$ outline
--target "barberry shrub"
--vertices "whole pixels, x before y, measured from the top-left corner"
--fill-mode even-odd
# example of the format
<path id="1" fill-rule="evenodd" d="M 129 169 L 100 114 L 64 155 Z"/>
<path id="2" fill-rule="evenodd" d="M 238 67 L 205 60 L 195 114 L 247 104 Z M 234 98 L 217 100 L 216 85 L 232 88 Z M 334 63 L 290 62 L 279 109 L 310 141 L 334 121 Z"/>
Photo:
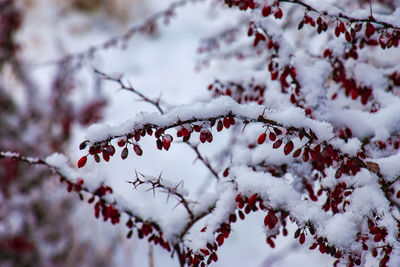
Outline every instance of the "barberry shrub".
<path id="1" fill-rule="evenodd" d="M 87 129 L 85 138 L 80 144 L 81 155 L 73 169 L 64 156 L 55 153 L 44 159 L 26 158 L 18 154 L 3 152 L 0 157 L 47 166 L 55 171 L 71 192 L 76 192 L 94 207 L 94 216 L 114 224 L 125 223 L 128 239 L 135 235 L 170 252 L 181 266 L 207 266 L 223 257 L 219 249 L 230 236 L 238 220 L 246 220 L 251 213 L 262 214 L 266 245 L 273 249 L 279 235 L 297 239 L 298 243 L 334 259 L 334 265 L 355 266 L 363 265 L 400 266 L 400 181 L 400 127 L 400 67 L 399 63 L 400 13 L 395 1 L 341 1 L 335 5 L 330 1 L 272 0 L 226 0 L 211 2 L 212 8 L 221 9 L 228 16 L 235 16 L 235 24 L 201 41 L 196 69 L 201 71 L 217 60 L 226 60 L 244 70 L 208 82 L 209 100 L 177 106 L 148 96 L 125 81 L 122 76 L 108 75 L 95 67 L 96 75 L 115 84 L 153 106 L 155 112 L 138 114 L 119 126 L 96 124 Z M 135 166 L 135 177 L 128 182 L 135 188 L 146 187 L 158 197 L 158 190 L 175 199 L 183 212 L 166 219 L 133 206 L 114 195 L 115 188 L 103 183 L 95 184 L 86 174 L 100 162 L 107 163 L 113 160 L 144 156 L 150 143 L 162 154 L 187 146 L 205 167 L 214 181 L 196 198 L 185 189 L 183 183 L 175 183 L 163 175 L 141 174 L 139 166 Z M 122 36 L 78 54 L 72 54 L 61 60 L 79 66 L 87 63 L 93 55 L 106 48 L 124 44 L 135 33 L 153 34 L 159 20 L 169 21 L 175 11 L 191 0 L 183 0 L 154 15 Z M 205 156 L 202 149 L 218 146 L 218 154 Z M 289 232 L 288 225 L 295 225 L 295 231 Z M 225 141 L 217 142 L 220 135 Z"/>

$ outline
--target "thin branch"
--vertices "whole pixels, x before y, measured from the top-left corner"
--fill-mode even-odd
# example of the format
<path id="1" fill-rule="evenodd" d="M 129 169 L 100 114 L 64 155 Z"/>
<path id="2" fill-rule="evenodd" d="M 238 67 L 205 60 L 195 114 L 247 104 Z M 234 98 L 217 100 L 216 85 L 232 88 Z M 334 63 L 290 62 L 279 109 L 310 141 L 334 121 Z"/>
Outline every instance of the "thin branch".
<path id="1" fill-rule="evenodd" d="M 199 160 L 203 162 L 203 163 L 209 170 L 214 176 L 218 181 L 219 178 L 218 173 L 213 169 L 209 162 L 206 158 L 202 156 L 198 149 L 198 146 L 196 145 L 194 145 L 188 142 L 186 142 L 193 150 L 196 154 Z"/>
<path id="2" fill-rule="evenodd" d="M 156 107 L 158 111 L 162 114 L 164 114 L 163 110 L 160 106 L 160 101 L 159 99 L 155 100 L 153 100 L 148 97 L 144 95 L 139 91 L 134 88 L 133 86 L 129 85 L 129 86 L 122 81 L 122 77 L 113 77 L 93 67 L 94 72 L 99 75 L 102 77 L 100 78 L 107 80 L 115 82 L 119 84 L 122 90 L 123 89 L 129 91 L 135 94 L 141 98 L 145 102 L 147 102 L 151 104 Z"/>
<path id="3" fill-rule="evenodd" d="M 136 171 L 136 179 L 133 181 L 129 181 L 127 182 L 133 184 L 135 188 L 139 185 L 146 184 L 148 184 L 152 187 L 149 189 L 154 191 L 157 187 L 162 189 L 169 195 L 171 194 L 178 198 L 180 204 L 181 202 L 182 204 L 188 213 L 191 221 L 195 217 L 192 211 L 189 207 L 189 202 L 192 202 L 188 200 L 187 200 L 182 193 L 178 191 L 179 186 L 183 185 L 181 184 L 183 183 L 178 183 L 173 187 L 169 186 L 163 182 L 163 180 L 160 175 L 159 177 L 151 177 L 141 174 L 141 175 L 144 179 L 145 180 L 141 180 Z"/>

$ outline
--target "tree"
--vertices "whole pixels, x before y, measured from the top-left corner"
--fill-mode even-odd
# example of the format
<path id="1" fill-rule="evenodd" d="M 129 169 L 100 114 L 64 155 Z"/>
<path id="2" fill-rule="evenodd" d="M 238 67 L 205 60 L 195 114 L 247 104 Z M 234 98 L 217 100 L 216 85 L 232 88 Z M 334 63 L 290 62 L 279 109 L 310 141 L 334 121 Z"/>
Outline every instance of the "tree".
<path id="1" fill-rule="evenodd" d="M 182 266 L 207 266 L 223 257 L 218 250 L 229 237 L 238 220 L 245 220 L 250 213 L 263 213 L 266 243 L 273 248 L 278 235 L 288 236 L 288 224 L 297 225 L 293 234 L 299 243 L 335 259 L 334 265 L 359 265 L 400 266 L 399 238 L 400 222 L 399 148 L 400 144 L 398 112 L 400 108 L 399 89 L 400 83 L 398 47 L 400 37 L 399 10 L 393 1 L 342 1 L 337 5 L 327 2 L 290 0 L 278 1 L 226 0 L 212 2 L 212 6 L 235 18 L 235 25 L 203 40 L 199 48 L 200 57 L 196 70 L 206 68 L 215 60 L 235 62 L 239 70 L 230 77 L 209 81 L 210 98 L 201 102 L 175 106 L 158 98 L 153 98 L 134 87 L 121 75 L 109 74 L 94 66 L 93 71 L 99 78 L 112 82 L 152 106 L 155 112 L 141 112 L 119 126 L 96 124 L 89 127 L 79 147 L 82 154 L 75 167 L 70 166 L 66 157 L 58 153 L 42 158 L 29 158 L 15 152 L 0 152 L 5 164 L 16 164 L 14 160 L 41 165 L 53 170 L 67 187 L 94 206 L 95 216 L 113 224 L 126 223 L 128 239 L 134 234 L 170 252 Z M 149 189 L 157 197 L 161 191 L 174 200 L 178 210 L 172 218 L 166 219 L 131 206 L 112 192 L 116 189 L 107 184 L 92 182 L 88 162 L 108 162 L 114 158 L 142 157 L 149 148 L 149 139 L 159 151 L 167 153 L 175 146 L 187 146 L 214 178 L 195 200 L 182 183 L 173 181 L 161 174 L 143 175 L 139 166 L 135 166 L 135 177 L 127 182 L 133 187 Z M 72 70 L 85 64 L 104 49 L 124 45 L 137 33 L 154 34 L 160 21 L 168 22 L 177 10 L 193 0 L 182 0 L 151 16 L 142 23 L 100 45 L 91 47 L 81 53 L 68 55 L 57 62 L 62 66 L 72 66 Z M 218 153 L 205 156 L 203 149 L 217 147 Z M 104 106 L 103 102 L 94 104 L 92 108 Z M 67 105 L 61 100 L 57 108 Z M 91 112 L 85 110 L 78 118 Z M 225 140 L 214 140 L 221 135 Z"/>

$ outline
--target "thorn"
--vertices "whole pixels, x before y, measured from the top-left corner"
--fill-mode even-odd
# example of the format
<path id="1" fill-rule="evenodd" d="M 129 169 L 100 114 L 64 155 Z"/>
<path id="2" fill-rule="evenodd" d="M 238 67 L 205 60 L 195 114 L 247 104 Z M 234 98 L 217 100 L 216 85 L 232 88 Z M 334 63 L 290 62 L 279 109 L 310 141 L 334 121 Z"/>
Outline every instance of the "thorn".
<path id="1" fill-rule="evenodd" d="M 241 133 L 243 133 L 245 129 L 248 124 L 249 123 L 245 123 L 243 128 L 242 129 Z"/>

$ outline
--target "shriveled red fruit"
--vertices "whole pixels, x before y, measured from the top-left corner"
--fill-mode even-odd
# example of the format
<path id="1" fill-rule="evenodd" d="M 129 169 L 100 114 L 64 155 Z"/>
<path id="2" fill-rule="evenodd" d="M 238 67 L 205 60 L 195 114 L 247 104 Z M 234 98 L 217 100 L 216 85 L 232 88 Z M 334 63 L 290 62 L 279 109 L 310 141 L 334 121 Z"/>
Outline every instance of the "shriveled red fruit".
<path id="1" fill-rule="evenodd" d="M 199 136 L 201 142 L 204 143 L 207 141 L 207 132 L 206 130 L 202 130 L 200 134 L 200 138 Z"/>
<path id="2" fill-rule="evenodd" d="M 300 228 L 299 228 L 295 231 L 294 238 L 298 239 L 297 238 L 300 236 L 301 230 Z"/>
<path id="3" fill-rule="evenodd" d="M 370 38 L 375 32 L 375 28 L 371 23 L 367 23 L 366 28 L 365 34 L 367 38 Z"/>
<path id="4" fill-rule="evenodd" d="M 223 234 L 219 234 L 216 239 L 216 241 L 218 245 L 218 246 L 222 246 L 224 242 L 224 238 Z"/>
<path id="5" fill-rule="evenodd" d="M 114 146 L 110 145 L 105 148 L 107 152 L 110 156 L 113 156 L 115 154 L 115 150 Z"/>
<path id="6" fill-rule="evenodd" d="M 118 141 L 117 145 L 120 147 L 121 147 L 125 146 L 126 142 L 124 139 L 122 139 Z"/>
<path id="7" fill-rule="evenodd" d="M 135 144 L 133 148 L 135 152 L 138 156 L 140 156 L 144 153 L 143 152 L 139 145 Z"/>
<path id="8" fill-rule="evenodd" d="M 262 133 L 258 138 L 258 144 L 263 144 L 265 142 L 266 138 L 266 133 Z"/>
<path id="9" fill-rule="evenodd" d="M 133 232 L 134 231 L 130 230 L 127 235 L 127 237 L 129 240 L 132 236 Z"/>
<path id="10" fill-rule="evenodd" d="M 87 158 L 88 157 L 84 156 L 80 158 L 77 164 L 78 168 L 82 168 L 86 163 L 87 162 Z"/>
<path id="11" fill-rule="evenodd" d="M 86 148 L 87 144 L 85 141 L 83 142 L 79 145 L 79 149 L 82 150 Z"/>
<path id="12" fill-rule="evenodd" d="M 272 248 L 276 247 L 275 246 L 274 242 L 273 241 L 269 236 L 266 240 L 266 241 L 271 247 Z"/>
<path id="13" fill-rule="evenodd" d="M 262 33 L 257 32 L 255 36 L 254 43 L 253 41 L 253 46 L 256 47 L 260 41 L 266 41 L 266 39 L 265 35 L 261 34 Z"/>
<path id="14" fill-rule="evenodd" d="M 325 244 L 323 243 L 322 242 L 319 246 L 319 250 L 322 254 L 326 253 L 327 249 Z"/>
<path id="15" fill-rule="evenodd" d="M 280 147 L 282 143 L 282 139 L 280 139 L 276 141 L 273 143 L 273 148 L 276 149 Z"/>
<path id="16" fill-rule="evenodd" d="M 282 134 L 282 130 L 280 130 L 280 129 L 275 127 L 274 129 L 273 127 L 273 129 L 276 134 L 277 135 L 278 135 Z"/>
<path id="17" fill-rule="evenodd" d="M 281 9 L 280 8 L 274 13 L 274 17 L 277 19 L 281 19 L 283 17 L 283 13 Z"/>
<path id="18" fill-rule="evenodd" d="M 229 168 L 226 168 L 223 173 L 223 177 L 227 177 L 229 174 Z"/>
<path id="19" fill-rule="evenodd" d="M 306 162 L 309 160 L 309 155 L 308 151 L 305 150 L 302 156 L 303 161 Z"/>
<path id="20" fill-rule="evenodd" d="M 244 213 L 240 210 L 239 209 L 238 214 L 240 219 L 243 220 L 245 219 L 245 217 Z"/>
<path id="21" fill-rule="evenodd" d="M 338 179 L 342 176 L 342 172 L 340 168 L 336 170 L 335 174 L 335 178 Z"/>
<path id="22" fill-rule="evenodd" d="M 201 130 L 201 126 L 199 125 L 194 125 L 193 128 L 195 132 L 200 132 Z"/>
<path id="23" fill-rule="evenodd" d="M 121 157 L 123 160 L 127 158 L 128 154 L 128 148 L 126 147 L 122 150 L 121 155 Z"/>
<path id="24" fill-rule="evenodd" d="M 254 206 L 255 203 L 257 199 L 257 194 L 253 194 L 248 200 L 248 204 L 250 207 Z"/>
<path id="25" fill-rule="evenodd" d="M 218 257 L 216 253 L 214 251 L 211 255 L 212 260 L 215 262 L 219 261 L 218 260 Z"/>
<path id="26" fill-rule="evenodd" d="M 342 22 L 340 22 L 339 27 L 340 32 L 343 33 L 346 31 L 345 24 Z"/>
<path id="27" fill-rule="evenodd" d="M 313 243 L 309 248 L 310 250 L 314 250 L 318 245 L 318 243 Z"/>
<path id="28" fill-rule="evenodd" d="M 104 150 L 102 153 L 102 155 L 103 159 L 107 162 L 109 162 L 110 158 L 110 156 L 108 152 Z"/>
<path id="29" fill-rule="evenodd" d="M 163 135 L 162 140 L 162 144 L 164 148 L 164 149 L 168 151 L 170 147 L 170 145 L 173 140 L 172 136 L 168 134 L 164 134 L 166 135 Z"/>
<path id="30" fill-rule="evenodd" d="M 190 135 L 189 131 L 185 128 L 182 128 L 181 133 L 182 131 L 182 136 L 186 137 Z"/>
<path id="31" fill-rule="evenodd" d="M 271 7 L 269 6 L 264 6 L 262 10 L 262 16 L 266 17 L 270 15 L 272 12 Z"/>
<path id="32" fill-rule="evenodd" d="M 287 155 L 291 153 L 294 148 L 294 145 L 292 141 L 290 140 L 289 140 L 284 147 L 284 154 Z"/>
<path id="33" fill-rule="evenodd" d="M 335 30 L 335 36 L 338 37 L 340 36 L 340 31 L 339 27 L 336 27 Z"/>
<path id="34" fill-rule="evenodd" d="M 314 150 L 310 150 L 310 154 L 312 159 L 315 161 L 317 161 L 319 156 L 319 152 L 318 152 Z"/>
<path id="35" fill-rule="evenodd" d="M 300 147 L 299 149 L 295 150 L 293 154 L 294 159 L 295 158 L 299 157 L 302 151 L 302 150 Z"/>
<path id="36" fill-rule="evenodd" d="M 228 118 L 226 116 L 223 120 L 223 123 L 224 127 L 228 129 L 229 127 L 230 129 L 230 122 Z"/>
<path id="37" fill-rule="evenodd" d="M 351 42 L 352 39 L 350 34 L 347 30 L 345 33 L 345 37 L 347 42 Z"/>
<path id="38" fill-rule="evenodd" d="M 264 224 L 270 228 L 268 229 L 273 229 L 277 224 L 278 223 L 278 219 L 273 211 L 269 211 L 268 215 L 266 216 L 264 220 Z"/>
<path id="39" fill-rule="evenodd" d="M 159 139 L 157 139 L 156 144 L 157 148 L 160 150 L 162 150 L 163 146 L 163 144 L 161 140 Z"/>
<path id="40" fill-rule="evenodd" d="M 271 141 L 275 141 L 276 139 L 276 134 L 272 132 L 269 133 L 269 138 Z"/>
<path id="41" fill-rule="evenodd" d="M 206 140 L 207 138 L 207 142 L 211 143 L 213 139 L 213 136 L 211 132 L 209 130 L 207 133 Z"/>
<path id="42" fill-rule="evenodd" d="M 223 123 L 220 119 L 217 124 L 217 130 L 218 132 L 222 131 L 223 127 Z"/>
<path id="43" fill-rule="evenodd" d="M 305 234 L 303 233 L 300 234 L 299 242 L 300 244 L 304 244 L 305 240 Z"/>

